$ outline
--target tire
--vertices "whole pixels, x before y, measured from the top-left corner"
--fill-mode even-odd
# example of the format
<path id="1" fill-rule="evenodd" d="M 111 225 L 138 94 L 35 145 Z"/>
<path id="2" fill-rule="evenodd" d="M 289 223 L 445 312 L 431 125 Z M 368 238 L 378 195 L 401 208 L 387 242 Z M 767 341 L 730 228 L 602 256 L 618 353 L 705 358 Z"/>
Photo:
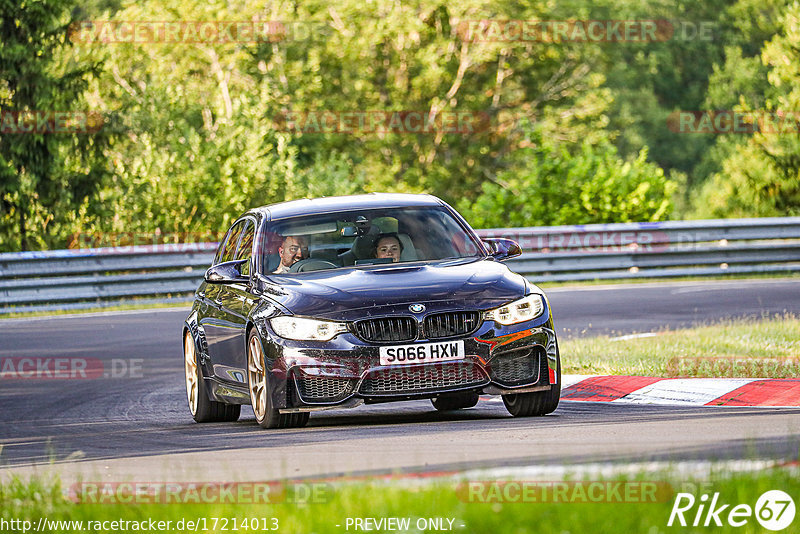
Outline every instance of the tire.
<path id="1" fill-rule="evenodd" d="M 230 422 L 239 420 L 241 405 L 223 403 L 210 400 L 205 385 L 201 367 L 197 364 L 197 351 L 195 342 L 188 330 L 184 337 L 184 344 L 185 376 L 189 409 L 195 421 L 199 423 L 214 422 Z"/>
<path id="2" fill-rule="evenodd" d="M 272 399 L 269 389 L 267 373 L 265 371 L 263 345 L 256 329 L 253 328 L 248 337 L 247 353 L 248 367 L 248 389 L 250 393 L 251 404 L 258 424 L 264 429 L 281 428 L 297 428 L 305 426 L 309 419 L 309 412 L 282 414 L 273 406 Z"/>
<path id="3" fill-rule="evenodd" d="M 507 409 L 512 416 L 517 417 L 543 416 L 553 412 L 559 404 L 561 388 L 561 373 L 560 356 L 557 351 L 557 377 L 556 384 L 551 386 L 550 390 L 530 393 L 510 394 L 502 395 L 503 401 Z"/>
<path id="4" fill-rule="evenodd" d="M 479 394 L 475 392 L 457 392 L 459 393 L 444 394 L 432 399 L 431 400 L 433 407 L 439 411 L 449 411 L 474 407 L 478 402 L 479 398 Z"/>

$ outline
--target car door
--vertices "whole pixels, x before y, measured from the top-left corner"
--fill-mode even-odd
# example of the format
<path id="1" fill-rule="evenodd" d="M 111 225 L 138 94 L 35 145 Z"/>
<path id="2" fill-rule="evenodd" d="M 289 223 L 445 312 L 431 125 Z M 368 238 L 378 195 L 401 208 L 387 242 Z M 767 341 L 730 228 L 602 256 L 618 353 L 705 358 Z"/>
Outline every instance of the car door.
<path id="1" fill-rule="evenodd" d="M 246 329 L 248 312 L 255 301 L 252 291 L 252 284 L 248 283 L 227 284 L 222 287 L 219 298 L 221 304 L 220 311 L 225 323 L 225 330 L 221 329 L 216 350 L 215 365 L 215 374 L 224 379 L 242 383 L 246 383 Z M 233 260 L 246 260 L 240 270 L 243 275 L 250 276 L 255 232 L 255 220 L 247 218 Z"/>
<path id="2" fill-rule="evenodd" d="M 239 381 L 236 377 L 229 374 L 226 370 L 228 366 L 224 363 L 226 359 L 226 354 L 230 349 L 229 345 L 235 341 L 237 325 L 231 316 L 225 303 L 228 293 L 225 284 L 206 284 L 205 300 L 208 304 L 208 309 L 204 317 L 199 321 L 207 340 L 210 363 L 207 369 L 207 376 L 215 376 L 227 381 Z M 225 243 L 214 263 L 220 263 L 233 260 L 237 251 L 238 243 L 248 220 L 240 220 L 235 223 L 227 233 Z"/>

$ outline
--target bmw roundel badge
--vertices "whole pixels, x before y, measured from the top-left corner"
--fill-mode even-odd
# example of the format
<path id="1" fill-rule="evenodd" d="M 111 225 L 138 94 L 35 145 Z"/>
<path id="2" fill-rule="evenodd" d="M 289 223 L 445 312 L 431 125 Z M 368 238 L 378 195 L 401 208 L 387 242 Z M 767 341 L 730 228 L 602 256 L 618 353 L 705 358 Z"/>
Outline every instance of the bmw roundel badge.
<path id="1" fill-rule="evenodd" d="M 420 313 L 425 311 L 426 307 L 422 304 L 413 304 L 409 306 L 409 310 L 414 313 Z"/>

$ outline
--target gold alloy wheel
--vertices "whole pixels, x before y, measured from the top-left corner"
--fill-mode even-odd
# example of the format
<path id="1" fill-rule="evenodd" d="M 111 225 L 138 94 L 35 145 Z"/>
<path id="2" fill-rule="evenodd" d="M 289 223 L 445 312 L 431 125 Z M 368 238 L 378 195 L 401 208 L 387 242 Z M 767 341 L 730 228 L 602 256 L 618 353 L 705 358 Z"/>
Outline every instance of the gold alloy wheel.
<path id="1" fill-rule="evenodd" d="M 192 415 L 197 414 L 198 396 L 198 379 L 195 344 L 190 333 L 186 332 L 184 343 L 185 363 L 185 378 L 189 407 Z"/>
<path id="2" fill-rule="evenodd" d="M 263 350 L 258 336 L 254 335 L 250 339 L 248 354 L 248 380 L 250 396 L 252 407 L 258 422 L 264 421 L 266 413 L 267 397 L 266 378 L 264 366 Z"/>

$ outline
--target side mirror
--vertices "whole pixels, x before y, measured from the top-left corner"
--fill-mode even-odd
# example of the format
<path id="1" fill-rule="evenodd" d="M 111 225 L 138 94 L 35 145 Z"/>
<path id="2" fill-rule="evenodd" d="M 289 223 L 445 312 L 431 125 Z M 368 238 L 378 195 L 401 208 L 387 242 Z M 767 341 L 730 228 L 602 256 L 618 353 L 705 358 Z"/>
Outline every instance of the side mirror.
<path id="1" fill-rule="evenodd" d="M 486 244 L 490 255 L 497 261 L 504 261 L 521 255 L 522 251 L 518 243 L 510 239 L 500 238 L 487 238 L 482 240 L 484 244 Z"/>
<path id="2" fill-rule="evenodd" d="M 206 272 L 204 277 L 206 282 L 216 284 L 249 283 L 249 277 L 241 274 L 240 270 L 242 265 L 250 260 L 247 259 L 236 260 L 220 263 L 209 268 Z"/>

